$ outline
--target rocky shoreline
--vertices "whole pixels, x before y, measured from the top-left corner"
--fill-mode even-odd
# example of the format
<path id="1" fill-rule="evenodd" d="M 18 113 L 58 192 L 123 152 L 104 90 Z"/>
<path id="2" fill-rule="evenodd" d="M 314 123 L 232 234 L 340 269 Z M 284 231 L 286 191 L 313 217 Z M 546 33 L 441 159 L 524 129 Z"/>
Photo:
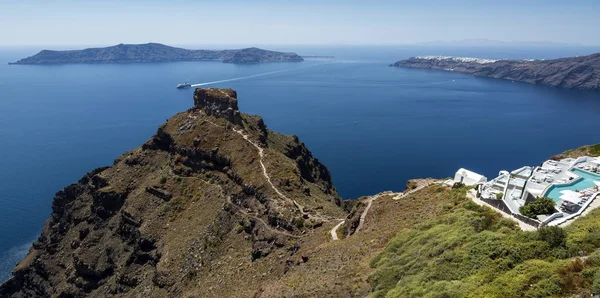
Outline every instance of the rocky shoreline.
<path id="1" fill-rule="evenodd" d="M 591 90 L 600 90 L 600 52 L 592 55 L 546 60 L 497 60 L 440 56 L 420 56 L 398 61 L 390 66 L 404 68 L 418 68 L 460 72 L 482 77 L 495 78 L 561 88 Z"/>

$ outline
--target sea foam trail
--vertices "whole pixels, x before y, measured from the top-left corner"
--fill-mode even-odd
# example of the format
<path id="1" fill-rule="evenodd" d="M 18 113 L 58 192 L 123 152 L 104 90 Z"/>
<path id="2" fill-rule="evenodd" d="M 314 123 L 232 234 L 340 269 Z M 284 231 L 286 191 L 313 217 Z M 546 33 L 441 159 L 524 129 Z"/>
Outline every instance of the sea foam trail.
<path id="1" fill-rule="evenodd" d="M 280 73 L 289 72 L 319 66 L 337 63 L 339 62 L 332 62 L 330 63 L 325 63 L 312 65 L 298 68 L 281 70 L 269 72 L 262 73 L 246 76 L 227 79 L 215 81 L 192 84 L 191 87 L 197 87 L 209 85 L 214 84 L 229 82 L 247 79 L 264 76 Z"/>
<path id="2" fill-rule="evenodd" d="M 233 78 L 215 81 L 200 83 L 196 84 L 192 84 L 191 87 L 198 87 L 207 85 L 214 84 L 229 82 L 247 79 L 252 78 L 269 75 L 278 73 L 287 72 L 294 70 L 295 69 L 289 69 L 285 70 L 282 70 L 263 73 L 256 74 L 247 76 Z"/>

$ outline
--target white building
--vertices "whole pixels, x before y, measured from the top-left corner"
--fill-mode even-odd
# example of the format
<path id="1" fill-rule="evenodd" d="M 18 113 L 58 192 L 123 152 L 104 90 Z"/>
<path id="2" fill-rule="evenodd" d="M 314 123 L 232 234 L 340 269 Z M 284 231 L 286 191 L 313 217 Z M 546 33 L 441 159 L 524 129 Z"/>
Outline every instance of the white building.
<path id="1" fill-rule="evenodd" d="M 463 168 L 460 168 L 456 173 L 454 177 L 454 183 L 459 182 L 464 184 L 468 186 L 479 184 L 487 182 L 487 178 L 484 176 L 471 171 L 467 170 Z"/>

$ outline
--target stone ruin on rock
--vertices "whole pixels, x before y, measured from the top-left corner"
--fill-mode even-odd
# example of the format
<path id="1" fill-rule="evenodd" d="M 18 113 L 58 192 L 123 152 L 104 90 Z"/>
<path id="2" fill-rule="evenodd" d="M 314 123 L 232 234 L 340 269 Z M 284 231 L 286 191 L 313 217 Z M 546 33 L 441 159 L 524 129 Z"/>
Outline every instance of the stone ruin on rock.
<path id="1" fill-rule="evenodd" d="M 203 88 L 199 88 L 195 90 L 194 97 L 194 108 L 202 110 L 208 115 L 226 119 L 234 124 L 241 124 L 241 115 L 238 109 L 238 105 L 237 94 L 235 90 L 231 89 Z"/>

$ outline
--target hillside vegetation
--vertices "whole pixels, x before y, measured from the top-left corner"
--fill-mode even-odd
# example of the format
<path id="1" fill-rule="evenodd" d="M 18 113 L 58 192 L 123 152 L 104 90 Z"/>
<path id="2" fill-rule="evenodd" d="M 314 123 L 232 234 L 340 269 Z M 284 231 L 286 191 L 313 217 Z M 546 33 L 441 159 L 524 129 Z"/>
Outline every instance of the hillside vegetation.
<path id="1" fill-rule="evenodd" d="M 574 158 L 587 155 L 588 156 L 597 157 L 595 156 L 600 156 L 600 144 L 597 144 L 593 145 L 588 145 L 579 147 L 579 148 L 568 150 L 560 154 L 552 156 L 552 159 L 557 160 L 563 159 L 569 157 Z"/>
<path id="2" fill-rule="evenodd" d="M 511 220 L 503 218 L 491 209 L 478 206 L 465 198 L 457 210 L 403 231 L 390 241 L 383 252 L 373 259 L 370 265 L 377 270 L 368 278 L 374 290 L 372 297 L 538 297 L 584 295 L 600 292 L 600 210 L 595 210 L 566 228 L 546 227 L 534 232 L 520 231 Z"/>

